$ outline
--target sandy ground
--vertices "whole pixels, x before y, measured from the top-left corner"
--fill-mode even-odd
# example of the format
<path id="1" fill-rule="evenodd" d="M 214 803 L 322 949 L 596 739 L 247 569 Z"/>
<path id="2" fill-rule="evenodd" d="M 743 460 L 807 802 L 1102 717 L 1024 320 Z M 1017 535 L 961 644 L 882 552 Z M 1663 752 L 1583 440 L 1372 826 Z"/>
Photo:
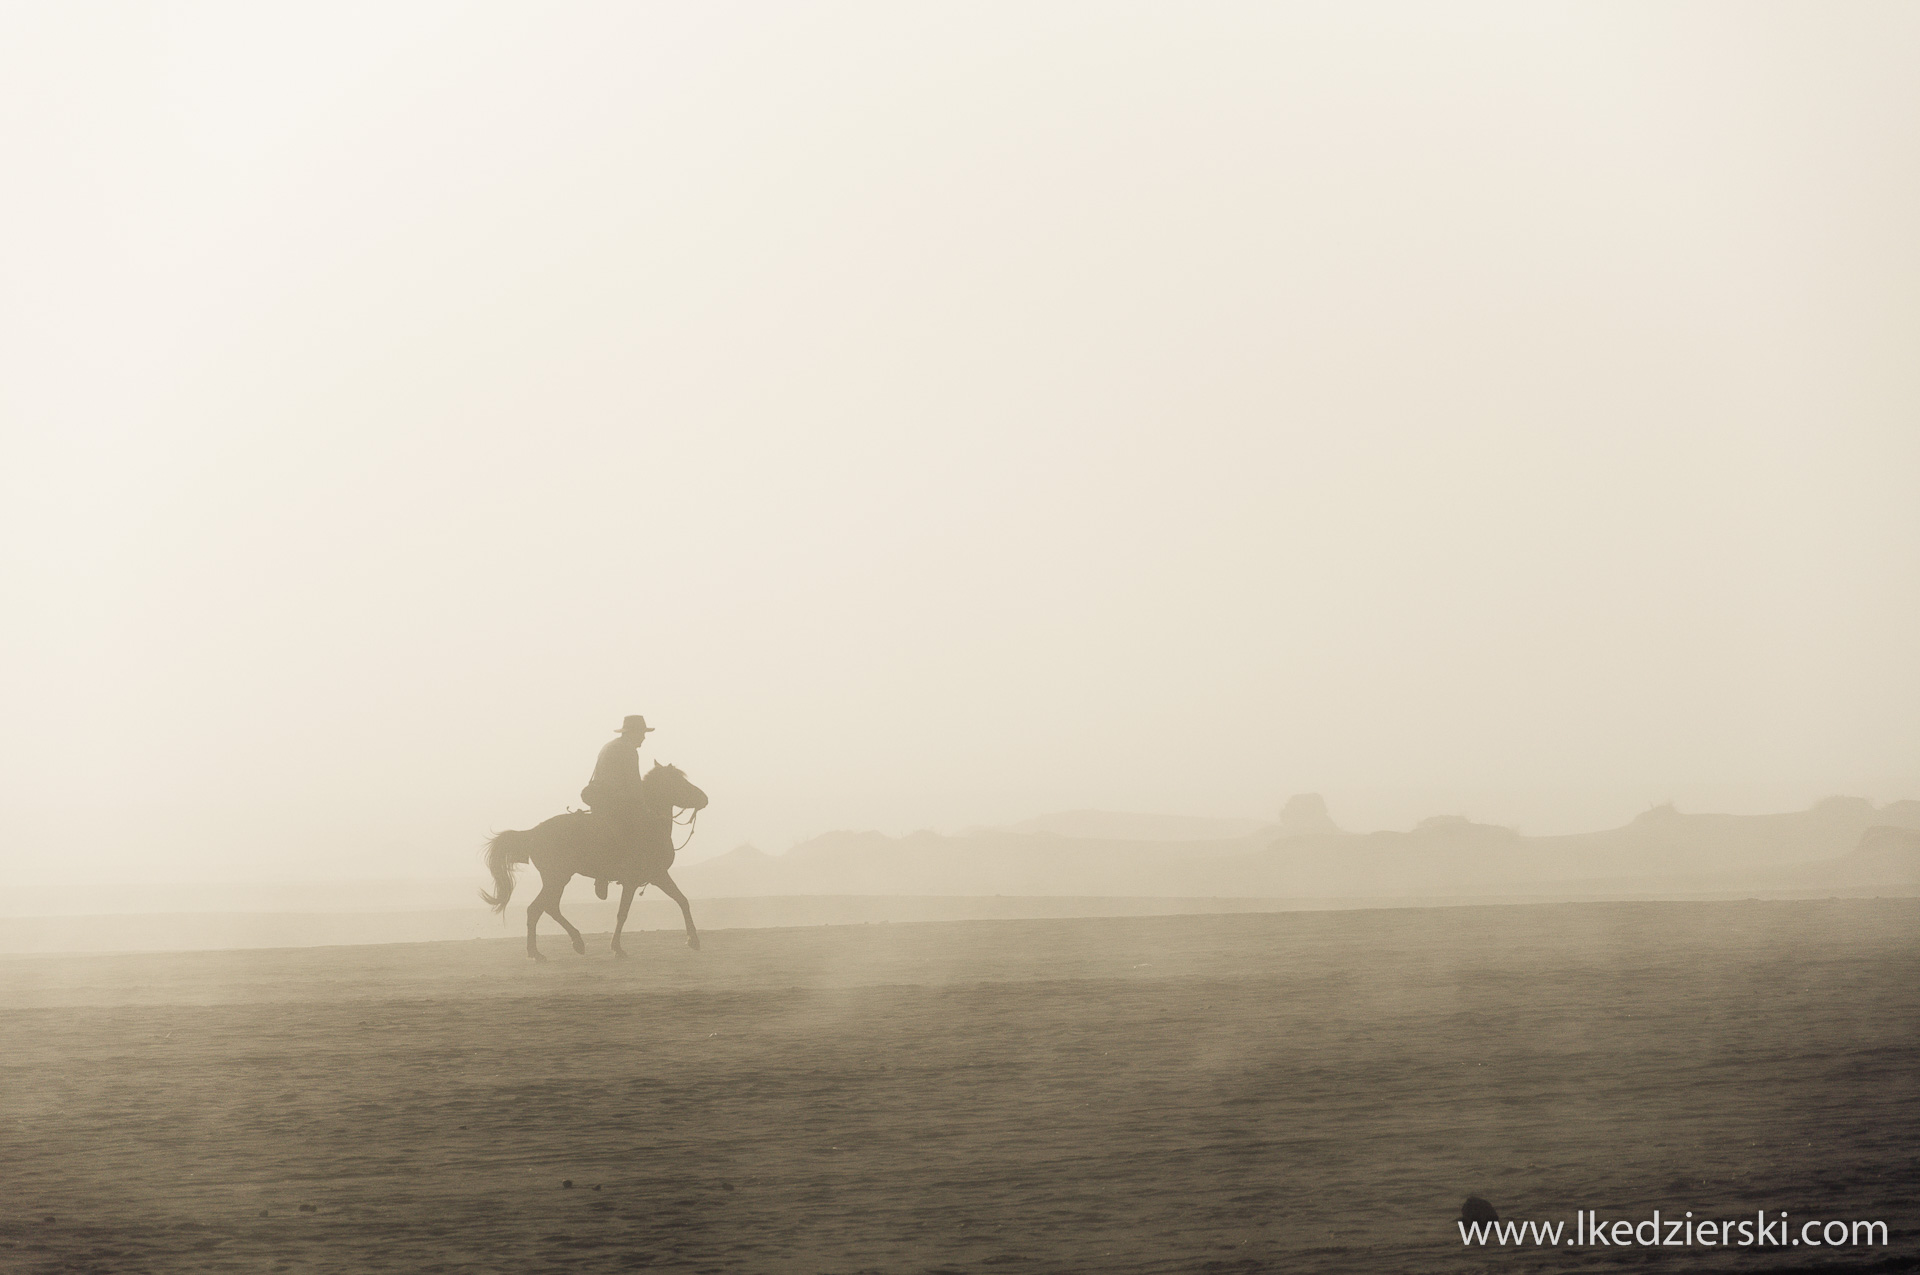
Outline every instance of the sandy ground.
<path id="1" fill-rule="evenodd" d="M 524 871 L 514 906 L 505 920 L 480 903 L 471 880 L 461 884 L 464 907 L 370 911 L 174 912 L 60 916 L 0 917 L 0 955 L 76 952 L 199 950 L 215 948 L 324 946 L 338 944 L 412 943 L 524 933 L 524 906 L 539 884 Z M 873 922 L 1034 919 L 1280 911 L 1322 907 L 1382 906 L 1382 901 L 1151 897 L 808 895 L 696 899 L 696 919 L 703 928 L 725 929 L 859 924 Z M 601 902 L 585 879 L 576 879 L 562 903 L 565 914 L 584 931 L 610 930 L 616 919 L 619 890 Z M 652 890 L 635 900 L 628 929 L 681 928 L 681 915 L 676 905 Z"/>
<path id="2" fill-rule="evenodd" d="M 29 956 L 0 959 L 0 1269 L 11 1271 L 875 1270 L 1358 1271 L 1641 1269 L 1654 1256 L 1635 1250 L 1464 1251 L 1453 1223 L 1465 1194 L 1484 1194 L 1508 1217 L 1750 1216 L 1761 1207 L 1803 1218 L 1885 1219 L 1893 1243 L 1875 1250 L 1662 1252 L 1661 1269 L 1903 1268 L 1920 1250 L 1920 907 L 1900 902 L 1604 904 L 714 930 L 695 954 L 670 930 L 636 935 L 623 962 L 596 936 L 584 958 L 549 937 L 550 965 L 526 962 L 517 940 L 149 955 Z"/>
<path id="3" fill-rule="evenodd" d="M 140 952 L 403 943 L 496 938 L 524 931 L 523 904 L 531 892 L 524 881 L 511 916 L 503 918 L 482 905 L 433 909 L 177 912 L 0 917 L 0 956 L 86 952 Z M 790 895 L 696 899 L 696 919 L 703 928 L 724 929 L 914 922 L 1152 916 L 1569 902 L 1711 901 L 1707 897 L 1627 895 L 1603 900 L 1513 895 L 1439 899 L 1330 897 L 1313 899 L 1151 896 L 980 896 Z M 564 901 L 565 914 L 586 932 L 607 931 L 614 925 L 619 893 L 598 901 L 585 881 L 577 879 Z M 635 900 L 628 929 L 682 928 L 678 906 L 651 891 Z M 1818 898 L 1909 897 L 1908 894 L 1860 894 L 1824 892 Z M 1810 897 L 1782 892 L 1757 897 L 1783 901 Z M 462 894 L 476 894 L 469 881 Z"/>

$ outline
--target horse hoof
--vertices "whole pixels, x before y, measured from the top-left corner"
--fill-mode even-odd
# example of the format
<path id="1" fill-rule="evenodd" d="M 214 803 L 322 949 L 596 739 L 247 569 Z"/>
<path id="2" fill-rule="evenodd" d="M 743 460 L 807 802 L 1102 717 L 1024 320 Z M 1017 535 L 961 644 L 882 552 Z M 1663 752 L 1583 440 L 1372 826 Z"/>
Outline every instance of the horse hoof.
<path id="1" fill-rule="evenodd" d="M 538 962 L 546 962 L 548 958 L 543 954 L 536 951 L 527 953 L 531 958 Z"/>
<path id="2" fill-rule="evenodd" d="M 613 956 L 617 958 L 625 958 L 627 955 L 622 948 L 614 948 L 612 951 Z"/>
<path id="3" fill-rule="evenodd" d="M 572 942 L 573 948 L 577 954 L 586 955 L 586 946 L 583 939 L 575 938 Z"/>
<path id="4" fill-rule="evenodd" d="M 689 935 L 688 940 L 688 944 L 689 948 L 696 951 L 700 950 L 701 945 L 698 935 Z"/>

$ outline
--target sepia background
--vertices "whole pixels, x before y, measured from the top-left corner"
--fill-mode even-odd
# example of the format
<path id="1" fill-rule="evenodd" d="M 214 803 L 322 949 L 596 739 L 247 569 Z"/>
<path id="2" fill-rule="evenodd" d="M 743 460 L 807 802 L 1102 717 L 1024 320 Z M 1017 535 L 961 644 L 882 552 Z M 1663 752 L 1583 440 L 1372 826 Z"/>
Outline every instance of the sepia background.
<path id="1" fill-rule="evenodd" d="M 694 855 L 750 844 L 770 854 L 832 829 L 947 832 L 1084 808 L 1271 820 L 1291 793 L 1322 792 L 1346 828 L 1401 828 L 1442 812 L 1549 834 L 1614 827 L 1653 805 L 1752 813 L 1798 809 L 1823 796 L 1920 797 L 1920 373 L 1920 108 L 1911 82 L 1920 18 L 1909 6 L 694 6 L 232 5 L 16 7 L 0 46 L 0 132 L 11 193 L 0 212 L 5 826 L 25 912 L 118 878 L 177 882 L 460 874 L 489 830 L 527 826 L 575 800 L 598 746 L 631 711 L 659 727 L 647 755 L 679 763 L 714 796 Z"/>

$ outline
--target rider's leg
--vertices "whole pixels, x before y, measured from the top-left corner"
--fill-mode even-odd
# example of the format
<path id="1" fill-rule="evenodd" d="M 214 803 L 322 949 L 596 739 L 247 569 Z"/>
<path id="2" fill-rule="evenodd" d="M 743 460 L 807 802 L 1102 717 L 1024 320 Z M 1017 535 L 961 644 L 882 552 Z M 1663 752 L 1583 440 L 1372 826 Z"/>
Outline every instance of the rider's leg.
<path id="1" fill-rule="evenodd" d="M 630 807 L 605 807 L 605 815 L 613 830 L 606 839 L 609 853 L 623 857 L 634 847 L 640 836 L 640 825 L 635 811 Z M 602 899 L 607 899 L 610 878 L 595 878 L 595 894 Z"/>

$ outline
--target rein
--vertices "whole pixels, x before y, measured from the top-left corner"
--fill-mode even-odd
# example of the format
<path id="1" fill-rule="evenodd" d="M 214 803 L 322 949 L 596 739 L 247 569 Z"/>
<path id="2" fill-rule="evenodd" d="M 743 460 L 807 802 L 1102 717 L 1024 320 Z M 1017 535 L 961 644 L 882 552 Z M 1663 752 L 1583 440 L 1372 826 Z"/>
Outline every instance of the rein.
<path id="1" fill-rule="evenodd" d="M 686 838 L 678 845 L 673 845 L 672 849 L 676 854 L 685 848 L 691 841 L 694 834 L 698 816 L 700 812 L 699 808 L 692 808 L 684 821 L 670 814 L 670 822 L 677 826 L 683 826 L 687 828 Z M 670 831 L 669 841 L 672 846 L 672 835 Z"/>

